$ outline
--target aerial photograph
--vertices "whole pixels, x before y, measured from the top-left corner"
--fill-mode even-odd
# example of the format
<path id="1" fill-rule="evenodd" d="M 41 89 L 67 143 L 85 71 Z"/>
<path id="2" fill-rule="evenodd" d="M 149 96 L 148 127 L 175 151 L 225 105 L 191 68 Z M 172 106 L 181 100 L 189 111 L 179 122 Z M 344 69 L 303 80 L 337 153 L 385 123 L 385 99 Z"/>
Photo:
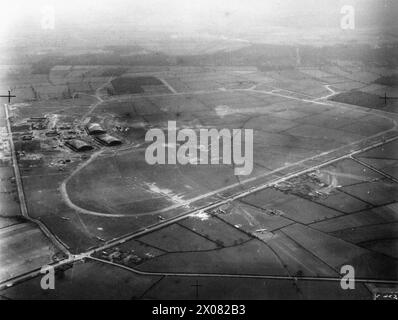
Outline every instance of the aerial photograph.
<path id="1" fill-rule="evenodd" d="M 17 0 L 4 3 L 0 16 L 0 300 L 151 300 L 160 307 L 153 314 L 174 314 L 182 317 L 190 312 L 217 314 L 245 314 L 245 300 L 398 300 L 398 1 L 386 0 Z M 222 306 L 202 310 L 170 309 L 158 304 L 162 301 L 226 301 Z"/>

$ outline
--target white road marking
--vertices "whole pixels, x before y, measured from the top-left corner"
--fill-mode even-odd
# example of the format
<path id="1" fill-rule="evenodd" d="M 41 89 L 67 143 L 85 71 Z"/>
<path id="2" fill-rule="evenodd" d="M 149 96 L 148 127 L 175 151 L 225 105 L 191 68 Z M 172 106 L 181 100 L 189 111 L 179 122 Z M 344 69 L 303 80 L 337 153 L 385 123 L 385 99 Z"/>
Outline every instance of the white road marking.
<path id="1" fill-rule="evenodd" d="M 177 94 L 178 93 L 165 79 L 161 78 L 158 79 L 174 94 Z"/>

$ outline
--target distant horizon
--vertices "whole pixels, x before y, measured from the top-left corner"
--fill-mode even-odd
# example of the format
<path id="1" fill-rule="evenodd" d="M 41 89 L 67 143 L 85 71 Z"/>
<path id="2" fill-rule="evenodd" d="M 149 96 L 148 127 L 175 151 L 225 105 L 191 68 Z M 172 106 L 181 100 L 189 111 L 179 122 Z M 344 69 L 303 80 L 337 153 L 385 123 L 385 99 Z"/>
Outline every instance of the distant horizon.
<path id="1" fill-rule="evenodd" d="M 320 0 L 281 1 L 271 0 L 228 0 L 207 0 L 193 1 L 173 0 L 169 1 L 159 0 L 149 0 L 145 2 L 116 0 L 112 1 L 107 0 L 97 1 L 92 0 L 84 1 L 71 0 L 66 3 L 58 0 L 28 1 L 18 0 L 8 4 L 7 11 L 0 13 L 0 44 L 12 42 L 14 37 L 28 37 L 34 33 L 44 37 L 51 37 L 51 33 L 69 32 L 77 34 L 81 39 L 87 38 L 92 31 L 114 33 L 117 39 L 117 32 L 126 33 L 131 27 L 131 33 L 138 32 L 158 32 L 162 34 L 196 35 L 200 38 L 207 35 L 228 35 L 251 34 L 257 32 L 267 33 L 278 28 L 295 36 L 296 32 L 309 30 L 338 29 L 341 17 L 340 11 L 343 5 L 353 5 L 356 11 L 356 28 L 360 31 L 368 28 L 373 29 L 388 30 L 398 28 L 398 22 L 395 18 L 395 14 L 398 3 L 392 0 Z M 54 30 L 42 30 L 41 25 L 43 14 L 42 9 L 49 5 L 54 11 Z"/>

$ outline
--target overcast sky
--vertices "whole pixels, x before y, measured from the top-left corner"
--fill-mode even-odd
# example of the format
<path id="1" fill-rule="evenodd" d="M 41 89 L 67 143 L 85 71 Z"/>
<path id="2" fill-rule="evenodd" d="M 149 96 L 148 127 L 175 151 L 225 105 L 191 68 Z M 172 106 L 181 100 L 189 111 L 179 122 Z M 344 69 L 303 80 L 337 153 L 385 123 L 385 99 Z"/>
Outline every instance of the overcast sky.
<path id="1" fill-rule="evenodd" d="M 337 26 L 341 7 L 346 4 L 353 4 L 361 14 L 365 14 L 371 21 L 382 22 L 385 17 L 381 12 L 388 3 L 398 2 L 393 0 L 34 0 L 3 1 L 0 16 L 1 37 L 14 29 L 23 30 L 31 30 L 35 28 L 39 28 L 42 15 L 41 11 L 44 6 L 53 6 L 55 13 L 55 24 L 58 28 L 75 26 L 80 27 L 87 25 L 100 29 L 111 25 L 115 28 L 123 24 L 128 24 L 151 28 L 165 28 L 187 30 L 193 30 L 203 28 L 223 29 L 253 26 L 265 26 L 292 23 L 292 27 L 303 26 Z M 387 9 L 387 13 L 396 17 L 397 13 Z"/>

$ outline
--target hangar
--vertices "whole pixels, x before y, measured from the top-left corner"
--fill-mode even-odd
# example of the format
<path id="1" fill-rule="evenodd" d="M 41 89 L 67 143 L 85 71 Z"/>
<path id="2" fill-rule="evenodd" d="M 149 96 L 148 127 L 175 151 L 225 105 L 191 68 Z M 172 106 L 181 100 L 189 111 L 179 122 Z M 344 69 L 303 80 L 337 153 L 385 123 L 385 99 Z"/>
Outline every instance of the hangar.
<path id="1" fill-rule="evenodd" d="M 93 135 L 104 134 L 106 133 L 106 130 L 103 129 L 100 125 L 101 124 L 95 123 L 91 123 L 86 125 L 86 130 L 89 135 Z"/>
<path id="2" fill-rule="evenodd" d="M 122 144 L 121 140 L 118 139 L 108 134 L 105 134 L 97 136 L 96 135 L 95 139 L 102 144 L 106 146 L 117 146 Z"/>
<path id="3" fill-rule="evenodd" d="M 75 139 L 74 140 L 70 140 L 65 142 L 65 145 L 74 151 L 78 152 L 82 152 L 89 151 L 93 149 L 93 147 L 84 141 Z"/>

